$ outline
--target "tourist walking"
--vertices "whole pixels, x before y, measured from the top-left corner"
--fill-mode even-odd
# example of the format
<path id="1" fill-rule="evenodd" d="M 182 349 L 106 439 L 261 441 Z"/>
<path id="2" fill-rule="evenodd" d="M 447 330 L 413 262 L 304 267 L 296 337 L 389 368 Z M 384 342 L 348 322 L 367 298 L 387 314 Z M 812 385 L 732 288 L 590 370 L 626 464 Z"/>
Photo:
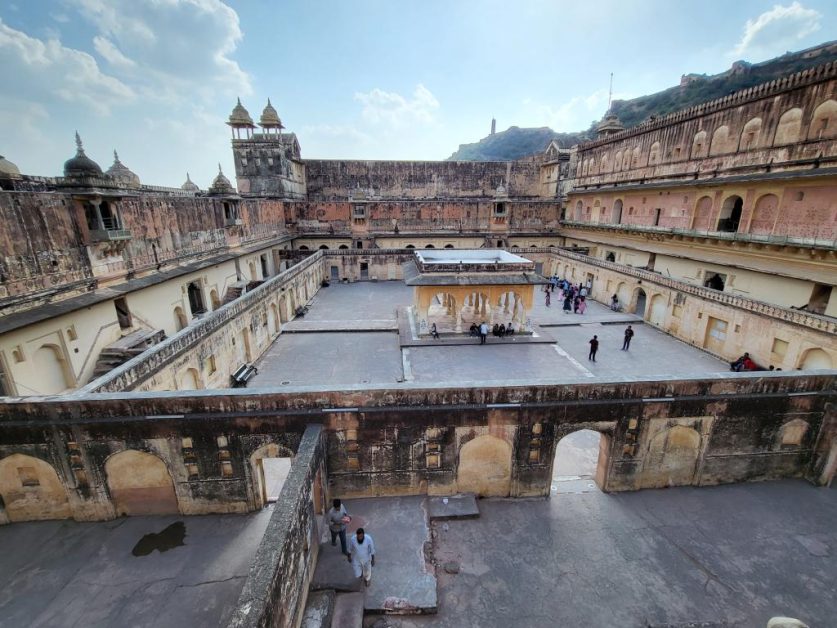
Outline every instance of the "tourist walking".
<path id="1" fill-rule="evenodd" d="M 564 300 L 563 309 L 565 313 L 569 313 L 571 311 L 572 307 L 572 297 L 570 293 L 566 293 L 564 297 Z"/>
<path id="2" fill-rule="evenodd" d="M 332 508 L 327 512 L 326 518 L 331 536 L 331 545 L 336 547 L 336 539 L 339 535 L 341 550 L 344 555 L 348 554 L 347 548 L 346 531 L 346 526 L 351 520 L 345 508 L 342 504 L 340 499 L 334 499 Z"/>
<path id="3" fill-rule="evenodd" d="M 548 290 L 545 294 L 545 303 L 546 307 L 550 307 L 551 299 L 551 294 Z"/>
<path id="4" fill-rule="evenodd" d="M 355 534 L 351 538 L 349 544 L 349 549 L 348 560 L 352 565 L 355 577 L 362 578 L 368 588 L 371 578 L 372 567 L 375 565 L 375 552 L 374 543 L 371 535 L 365 534 L 364 528 L 358 528 Z"/>
<path id="5" fill-rule="evenodd" d="M 624 337 L 622 350 L 628 351 L 631 341 L 632 337 L 634 336 L 634 332 L 630 324 L 624 332 Z"/>
<path id="6" fill-rule="evenodd" d="M 596 354 L 598 349 L 599 343 L 598 338 L 597 340 L 597 335 L 594 335 L 592 339 L 589 342 L 590 346 L 590 350 L 588 356 L 588 360 L 596 361 Z"/>
<path id="7" fill-rule="evenodd" d="M 480 340 L 480 344 L 486 344 L 487 335 L 489 331 L 489 328 L 486 322 L 483 321 L 479 328 Z"/>
<path id="8" fill-rule="evenodd" d="M 586 300 L 583 296 L 579 298 L 578 309 L 578 314 L 584 315 L 583 314 L 585 313 L 586 309 Z"/>

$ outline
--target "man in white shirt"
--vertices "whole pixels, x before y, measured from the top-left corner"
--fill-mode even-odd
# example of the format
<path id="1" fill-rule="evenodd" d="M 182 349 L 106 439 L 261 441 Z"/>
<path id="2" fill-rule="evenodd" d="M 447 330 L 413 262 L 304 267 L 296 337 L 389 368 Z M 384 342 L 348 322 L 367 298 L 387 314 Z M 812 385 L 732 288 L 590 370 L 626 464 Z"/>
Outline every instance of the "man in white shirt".
<path id="1" fill-rule="evenodd" d="M 350 538 L 348 560 L 352 565 L 355 576 L 364 580 L 366 586 L 368 587 L 371 579 L 371 571 L 375 561 L 375 551 L 373 539 L 370 535 L 366 535 L 363 528 L 358 528 L 355 534 Z"/>

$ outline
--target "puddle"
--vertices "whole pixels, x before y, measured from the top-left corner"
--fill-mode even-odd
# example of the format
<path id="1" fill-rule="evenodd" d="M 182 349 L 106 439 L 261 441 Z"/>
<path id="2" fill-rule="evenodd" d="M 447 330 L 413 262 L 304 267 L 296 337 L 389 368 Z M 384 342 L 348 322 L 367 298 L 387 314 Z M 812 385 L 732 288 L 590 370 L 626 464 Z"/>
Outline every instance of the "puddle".
<path id="1" fill-rule="evenodd" d="M 183 546 L 186 533 L 185 523 L 180 520 L 171 524 L 159 533 L 149 533 L 142 537 L 132 550 L 133 556 L 146 556 L 157 550 L 162 553 L 179 546 Z"/>

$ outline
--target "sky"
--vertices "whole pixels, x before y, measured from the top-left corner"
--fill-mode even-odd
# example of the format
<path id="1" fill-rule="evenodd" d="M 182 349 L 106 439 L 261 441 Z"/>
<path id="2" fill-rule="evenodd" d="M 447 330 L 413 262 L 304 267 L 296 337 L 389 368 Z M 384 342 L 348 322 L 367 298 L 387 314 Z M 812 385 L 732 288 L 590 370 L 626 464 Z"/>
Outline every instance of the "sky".
<path id="1" fill-rule="evenodd" d="M 823 42 L 837 35 L 837 4 L 832 0 L 706 0 L 700 3 L 666 0 L 515 0 L 2 0 L 0 16 L 0 152 L 26 174 L 56 176 L 75 151 L 74 131 L 81 133 L 87 155 L 107 169 L 114 153 L 147 184 L 180 186 L 188 173 L 199 186 L 208 188 L 220 165 L 231 178 L 234 174 L 226 120 L 238 97 L 256 120 L 270 97 L 287 130 L 298 135 L 303 158 L 364 159 L 445 159 L 462 144 L 487 136 L 493 116 L 499 128 L 548 126 L 557 131 L 581 131 L 605 113 L 611 72 L 614 98 L 631 98 L 676 85 L 683 73 L 718 73 L 740 58 L 756 62 Z"/>

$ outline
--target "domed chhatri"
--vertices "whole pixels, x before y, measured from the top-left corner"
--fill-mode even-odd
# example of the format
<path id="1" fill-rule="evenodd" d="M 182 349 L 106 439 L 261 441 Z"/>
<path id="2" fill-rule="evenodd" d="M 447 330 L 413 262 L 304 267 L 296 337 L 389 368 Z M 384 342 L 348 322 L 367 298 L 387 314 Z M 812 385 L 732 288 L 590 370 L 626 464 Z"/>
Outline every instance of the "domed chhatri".
<path id="1" fill-rule="evenodd" d="M 18 166 L 1 155 L 0 156 L 0 178 L 5 179 L 18 179 L 22 177 Z"/>
<path id="2" fill-rule="evenodd" d="M 259 124 L 269 135 L 273 129 L 278 134 L 284 127 L 275 108 L 274 108 L 271 103 L 269 98 L 260 118 Z"/>
<path id="3" fill-rule="evenodd" d="M 186 181 L 182 184 L 181 189 L 185 191 L 192 192 L 196 192 L 194 193 L 200 192 L 199 186 L 194 183 L 191 179 L 189 174 L 187 171 L 187 177 Z"/>
<path id="4" fill-rule="evenodd" d="M 220 163 L 218 167 L 219 172 L 213 181 L 208 191 L 212 195 L 235 195 L 236 191 L 227 177 L 224 175 Z"/>
<path id="5" fill-rule="evenodd" d="M 256 127 L 248 111 L 241 103 L 239 98 L 236 105 L 233 109 L 226 124 L 231 127 L 232 133 L 234 139 L 242 139 L 242 131 L 244 131 L 244 139 L 250 139 L 252 136 L 252 130 Z"/>
<path id="6" fill-rule="evenodd" d="M 108 170 L 106 174 L 110 175 L 114 180 L 118 184 L 125 187 L 140 187 L 141 183 L 139 177 L 120 161 L 118 154 L 114 149 L 114 163 Z"/>
<path id="7" fill-rule="evenodd" d="M 77 149 L 76 155 L 72 158 L 66 161 L 64 165 L 64 177 L 91 177 L 102 176 L 103 173 L 99 165 L 85 154 L 80 136 L 77 131 L 75 137 Z"/>
<path id="8" fill-rule="evenodd" d="M 625 129 L 624 125 L 615 114 L 610 110 L 606 113 L 602 122 L 597 125 L 596 129 L 598 137 L 605 137 L 619 132 Z"/>

